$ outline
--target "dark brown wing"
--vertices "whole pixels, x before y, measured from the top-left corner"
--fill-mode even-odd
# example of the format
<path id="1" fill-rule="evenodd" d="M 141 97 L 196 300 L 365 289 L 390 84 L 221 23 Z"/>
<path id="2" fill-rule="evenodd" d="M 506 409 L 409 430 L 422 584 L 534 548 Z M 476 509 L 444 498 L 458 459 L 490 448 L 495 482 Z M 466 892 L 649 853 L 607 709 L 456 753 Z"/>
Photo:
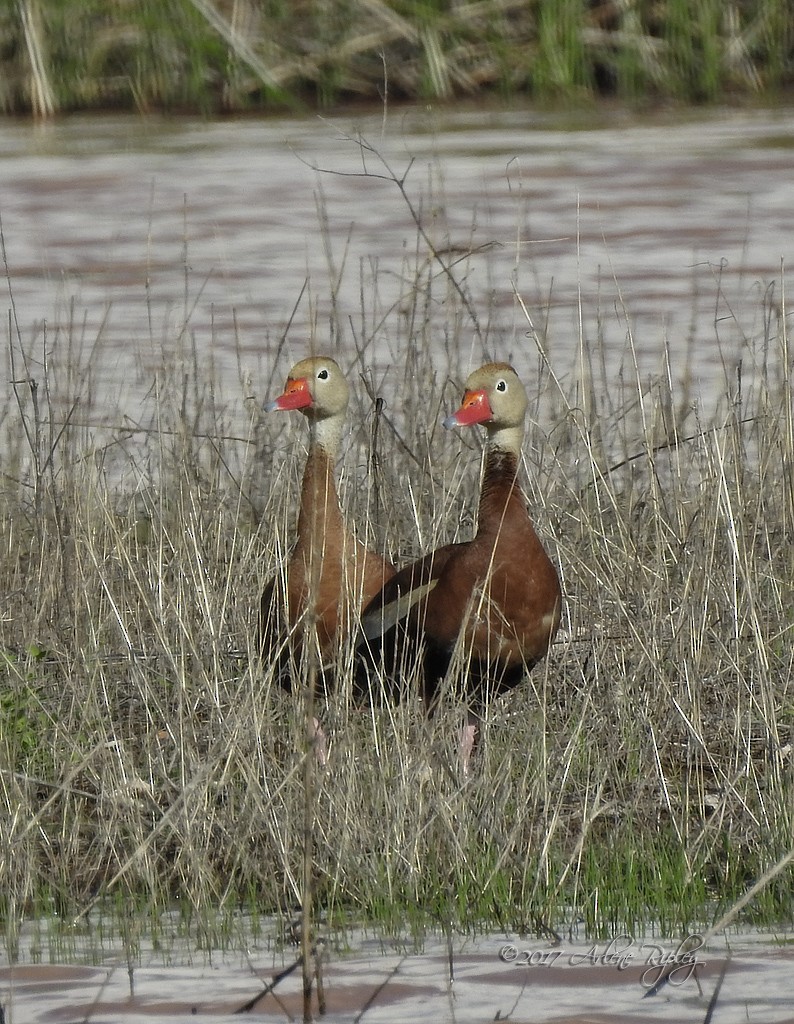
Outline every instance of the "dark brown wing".
<path id="1" fill-rule="evenodd" d="M 379 693 L 392 700 L 401 698 L 405 688 L 421 663 L 420 684 L 423 694 L 427 691 L 429 678 L 440 670 L 442 677 L 449 660 L 449 654 L 436 650 L 431 638 L 427 638 L 424 627 L 424 608 L 428 594 L 433 591 L 450 557 L 466 545 L 451 544 L 432 552 L 396 573 L 362 612 L 361 639 L 357 647 L 357 666 L 356 683 L 359 693 Z"/>
<path id="2" fill-rule="evenodd" d="M 258 623 L 258 647 L 264 666 L 273 670 L 275 676 L 284 690 L 291 691 L 297 681 L 305 680 L 307 676 L 306 652 L 300 628 L 290 626 L 287 608 L 286 580 L 282 571 L 267 582 L 261 596 Z M 333 681 L 336 660 L 332 659 L 326 664 L 318 664 L 318 689 L 327 692 Z"/>
<path id="3" fill-rule="evenodd" d="M 452 543 L 432 552 L 394 574 L 362 612 L 362 632 L 365 639 L 372 642 L 385 635 L 413 611 L 412 619 L 416 618 L 417 612 L 427 596 L 432 591 L 451 556 L 466 545 Z"/>
<path id="4" fill-rule="evenodd" d="M 264 665 L 273 666 L 280 684 L 286 689 L 291 689 L 291 677 L 289 661 L 288 639 L 289 631 L 285 613 L 285 599 L 282 574 L 277 574 L 266 583 L 261 596 L 258 623 L 258 649 Z"/>

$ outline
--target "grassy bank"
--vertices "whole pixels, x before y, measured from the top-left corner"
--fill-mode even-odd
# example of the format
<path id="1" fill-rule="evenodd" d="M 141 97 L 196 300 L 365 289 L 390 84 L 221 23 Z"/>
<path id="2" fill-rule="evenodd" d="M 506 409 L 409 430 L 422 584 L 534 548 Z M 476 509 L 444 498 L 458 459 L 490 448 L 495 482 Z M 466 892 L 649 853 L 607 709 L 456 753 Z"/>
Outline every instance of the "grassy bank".
<path id="1" fill-rule="evenodd" d="M 627 100 L 725 101 L 738 96 L 774 96 L 794 83 L 794 29 L 788 0 L 676 0 L 605 3 L 600 0 L 485 0 L 466 4 L 436 0 L 305 0 L 299 3 L 245 0 L 153 0 L 111 5 L 94 0 L 23 0 L 0 11 L 0 110 L 44 114 L 65 110 L 106 108 L 220 111 L 277 110 L 299 106 L 317 107 L 353 99 L 378 102 L 384 100 L 526 95 L 538 100 L 583 101 L 600 94 Z"/>
<path id="2" fill-rule="evenodd" d="M 735 364 L 725 365 L 725 397 L 717 409 L 698 409 L 671 379 L 644 380 L 627 365 L 621 382 L 606 378 L 597 337 L 585 343 L 565 376 L 545 356 L 557 339 L 536 337 L 525 318 L 509 331 L 497 310 L 471 308 L 462 261 L 441 272 L 424 236 L 406 250 L 403 294 L 392 311 L 377 308 L 378 288 L 357 312 L 332 303 L 331 344 L 355 386 L 349 446 L 341 471 L 341 498 L 364 535 L 400 563 L 444 540 L 471 534 L 480 453 L 474 433 L 453 436 L 438 428 L 470 366 L 495 356 L 513 358 L 531 392 L 528 491 L 537 525 L 561 570 L 566 603 L 561 637 L 527 684 L 490 709 L 480 763 L 465 786 L 457 773 L 455 748 L 460 709 L 454 696 L 429 726 L 414 703 L 359 710 L 344 699 L 350 671 L 342 651 L 341 691 L 324 714 L 331 740 L 330 772 L 319 781 L 314 842 L 315 899 L 328 917 L 421 936 L 426 928 L 562 929 L 581 920 L 590 934 L 639 931 L 652 924 L 675 934 L 716 918 L 791 847 L 794 811 L 792 650 L 794 549 L 792 362 L 780 281 L 757 293 L 757 307 L 731 311 L 746 340 Z M 152 920 L 176 904 L 191 921 L 213 922 L 242 908 L 260 915 L 293 906 L 300 897 L 304 801 L 300 698 L 286 698 L 255 651 L 254 626 L 259 591 L 287 551 L 293 532 L 304 426 L 294 418 L 266 416 L 251 402 L 249 436 L 230 436 L 219 382 L 205 379 L 202 355 L 183 350 L 182 362 L 164 361 L 151 386 L 148 429 L 90 429 L 74 403 L 90 374 L 74 353 L 94 350 L 67 335 L 55 339 L 10 332 L 14 379 L 0 411 L 2 490 L 0 494 L 0 916 L 12 954 L 22 921 L 43 913 L 82 918 L 98 905 Z M 774 877 L 743 911 L 744 923 L 793 921 L 791 869 Z M 290 362 L 283 354 L 255 389 L 258 402 L 273 394 Z M 387 372 L 368 355 L 384 344 L 395 355 Z M 444 306 L 447 334 L 434 333 L 434 310 Z"/>

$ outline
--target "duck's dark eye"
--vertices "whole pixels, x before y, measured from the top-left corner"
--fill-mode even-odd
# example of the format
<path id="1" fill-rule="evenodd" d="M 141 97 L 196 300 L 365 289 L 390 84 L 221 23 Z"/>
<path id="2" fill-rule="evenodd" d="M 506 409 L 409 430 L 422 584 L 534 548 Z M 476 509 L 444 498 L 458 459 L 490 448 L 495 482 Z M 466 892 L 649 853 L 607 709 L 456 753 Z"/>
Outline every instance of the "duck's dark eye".
<path id="1" fill-rule="evenodd" d="M 496 390 L 500 392 L 505 392 L 507 389 L 507 385 L 505 380 L 499 380 L 496 385 Z"/>
<path id="2" fill-rule="evenodd" d="M 329 376 L 328 369 L 321 369 L 316 376 L 320 380 L 327 380 Z"/>

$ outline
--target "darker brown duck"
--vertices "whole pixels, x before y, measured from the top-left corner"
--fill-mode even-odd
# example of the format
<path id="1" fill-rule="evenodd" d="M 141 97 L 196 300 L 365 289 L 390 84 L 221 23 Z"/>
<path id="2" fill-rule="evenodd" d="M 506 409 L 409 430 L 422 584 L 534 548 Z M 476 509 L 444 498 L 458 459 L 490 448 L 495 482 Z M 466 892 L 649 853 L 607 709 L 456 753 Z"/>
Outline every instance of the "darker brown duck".
<path id="1" fill-rule="evenodd" d="M 517 685 L 546 654 L 560 623 L 561 591 L 558 573 L 535 532 L 518 479 L 527 405 L 526 391 L 514 369 L 506 363 L 486 364 L 469 376 L 460 409 L 444 421 L 447 427 L 482 424 L 487 432 L 476 535 L 471 541 L 444 546 L 394 574 L 365 609 L 362 621 L 364 641 L 360 646 L 371 675 L 374 667 L 390 687 L 401 688 L 412 664 L 419 662 L 420 693 L 430 714 L 434 710 L 451 667 L 458 666 L 468 714 L 461 742 L 462 767 L 467 770 L 485 703 Z"/>

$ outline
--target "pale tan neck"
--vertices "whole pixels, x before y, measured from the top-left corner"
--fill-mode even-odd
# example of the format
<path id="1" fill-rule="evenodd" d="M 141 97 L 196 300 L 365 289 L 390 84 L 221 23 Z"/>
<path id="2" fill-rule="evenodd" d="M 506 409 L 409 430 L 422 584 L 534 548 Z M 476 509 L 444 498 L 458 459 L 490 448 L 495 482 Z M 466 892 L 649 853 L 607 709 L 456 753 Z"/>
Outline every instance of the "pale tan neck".
<path id="1" fill-rule="evenodd" d="M 520 458 L 524 435 L 524 428 L 522 424 L 518 426 L 495 428 L 489 428 L 486 443 L 486 451 L 501 451 L 513 455 L 518 463 Z"/>
<path id="2" fill-rule="evenodd" d="M 344 421 L 344 414 L 315 419 L 309 417 L 310 437 L 310 450 L 320 448 L 326 453 L 332 464 L 337 460 L 341 446 L 341 440 Z"/>

